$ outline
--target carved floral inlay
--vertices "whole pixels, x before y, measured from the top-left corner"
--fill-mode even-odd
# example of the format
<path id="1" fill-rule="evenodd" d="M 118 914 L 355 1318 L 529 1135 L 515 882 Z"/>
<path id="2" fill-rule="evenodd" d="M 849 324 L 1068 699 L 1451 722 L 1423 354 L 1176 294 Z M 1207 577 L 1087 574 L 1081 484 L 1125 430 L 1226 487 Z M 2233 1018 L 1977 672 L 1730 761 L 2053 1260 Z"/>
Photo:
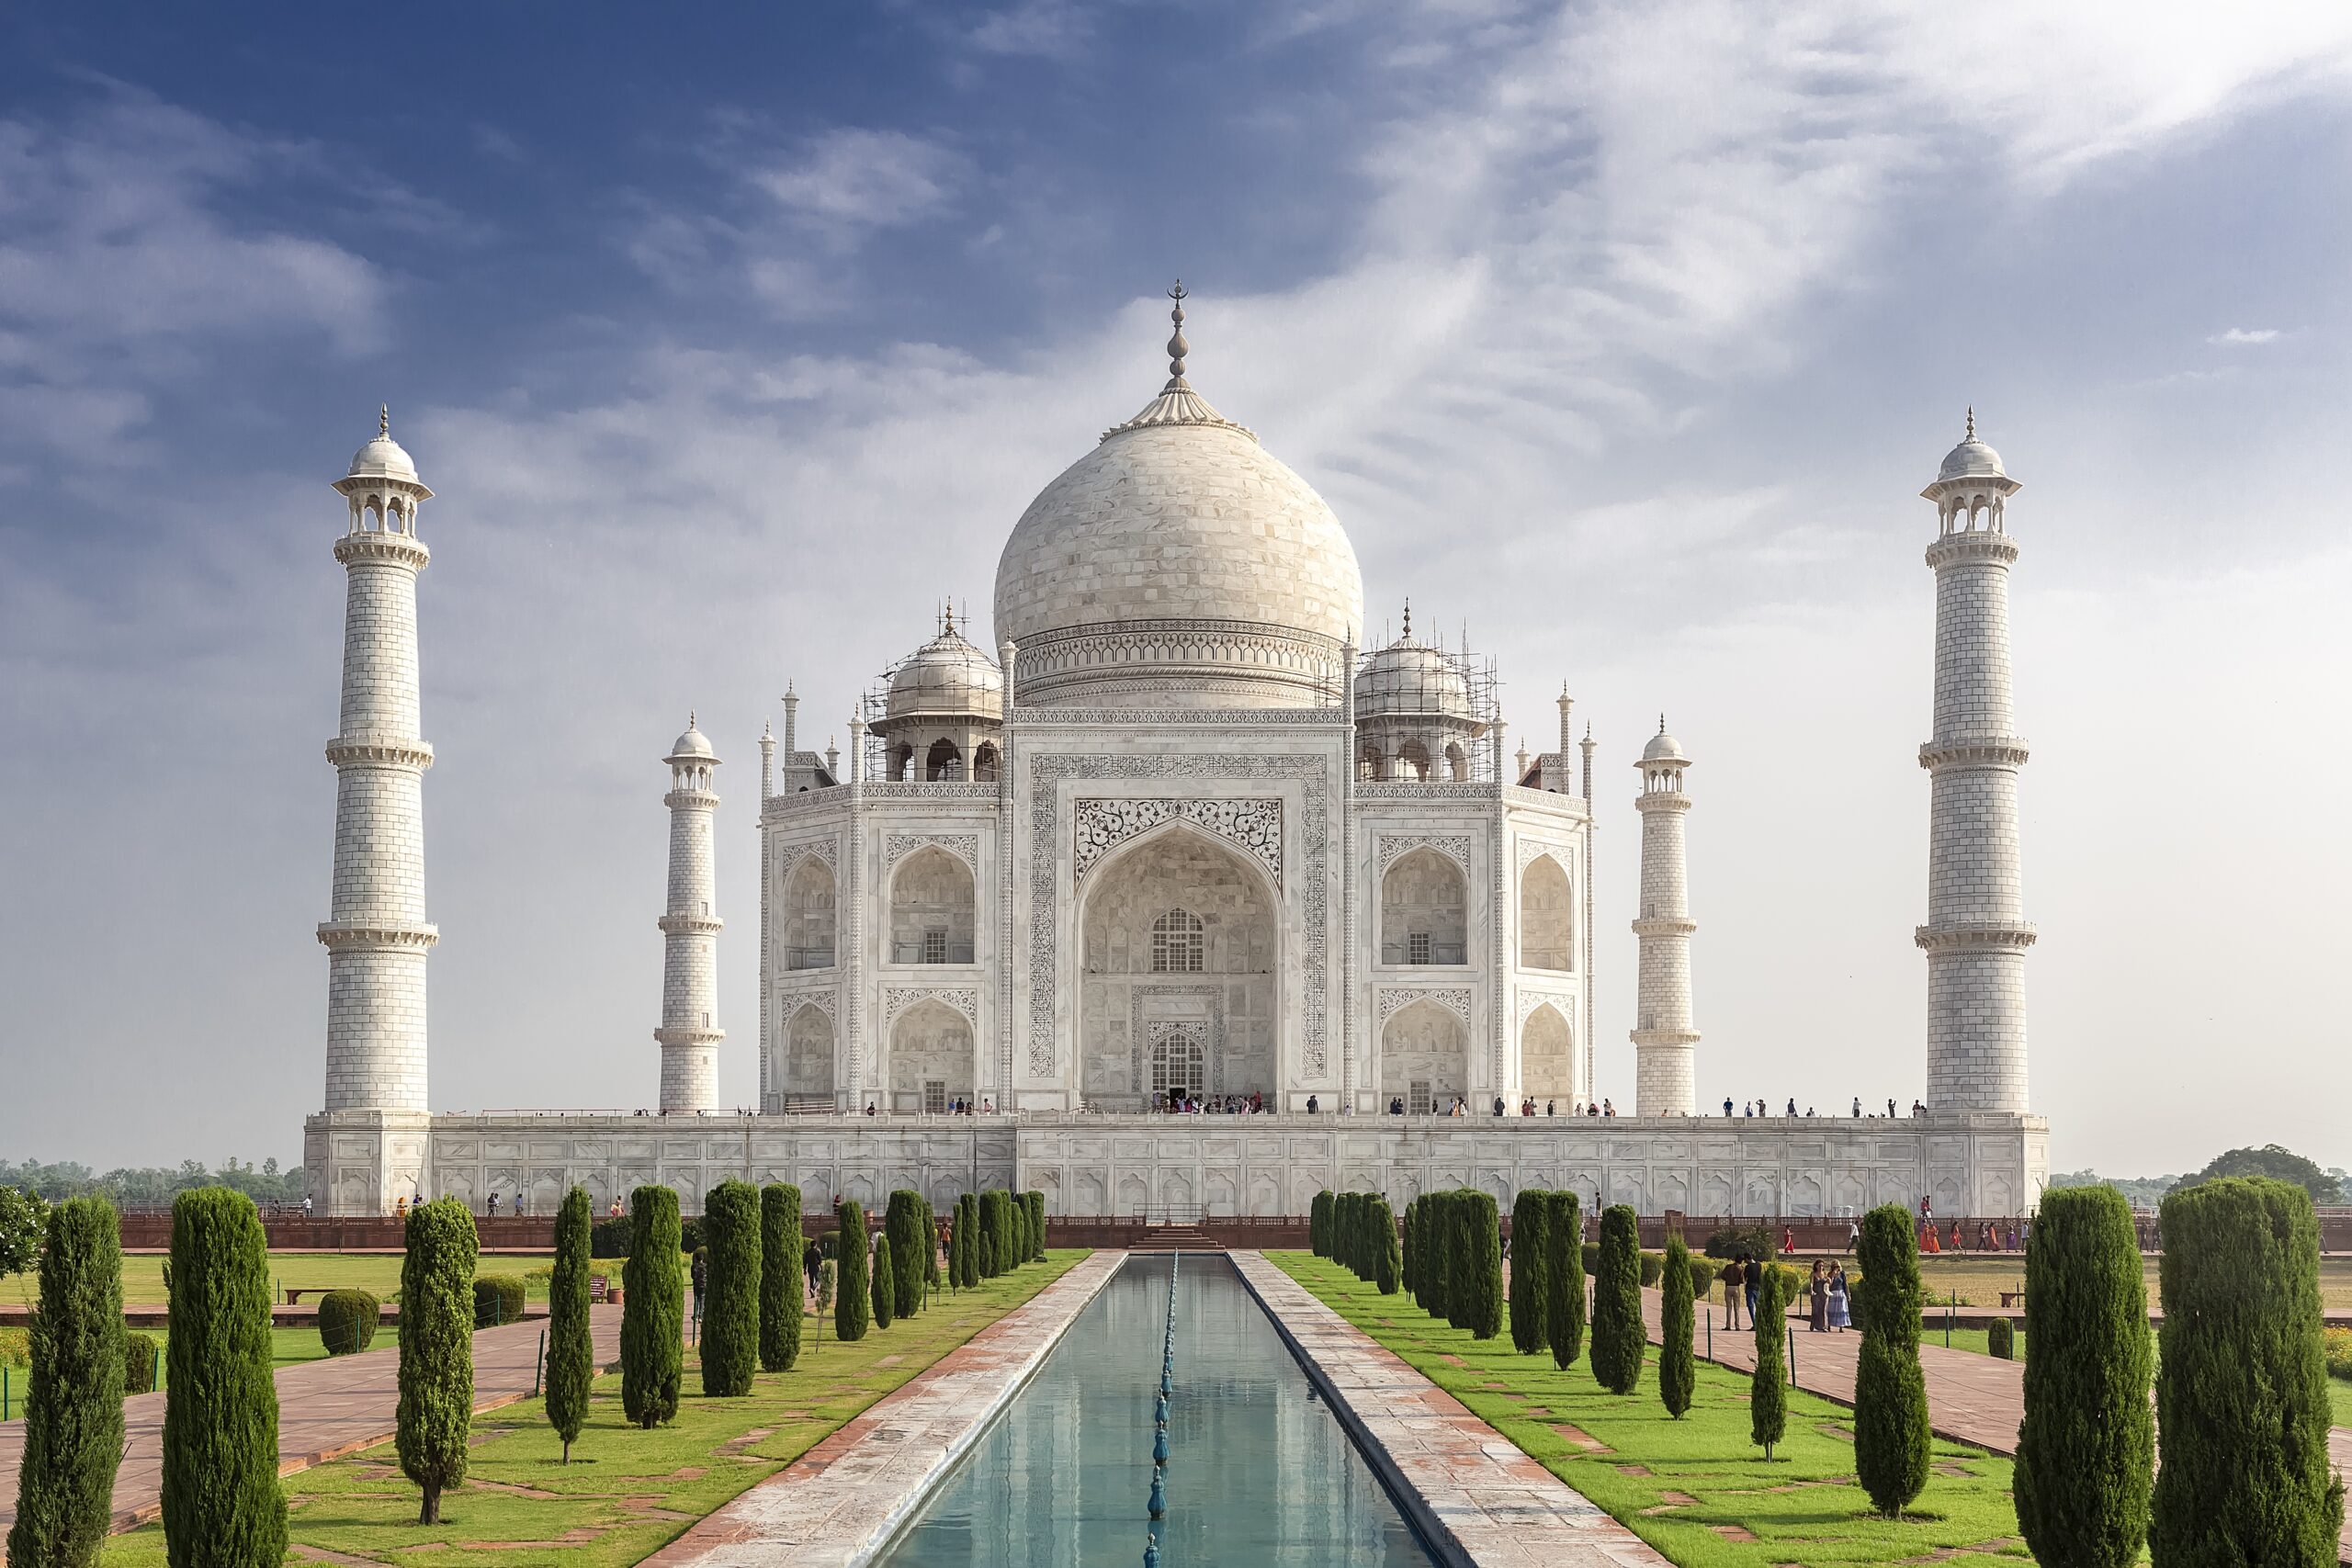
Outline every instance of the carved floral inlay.
<path id="1" fill-rule="evenodd" d="M 1283 804 L 1280 799 L 1142 798 L 1080 798 L 1074 802 L 1074 883 L 1081 883 L 1089 871 L 1114 848 L 1139 834 L 1170 821 L 1182 819 L 1252 854 L 1266 867 L 1280 888 L 1283 872 Z"/>

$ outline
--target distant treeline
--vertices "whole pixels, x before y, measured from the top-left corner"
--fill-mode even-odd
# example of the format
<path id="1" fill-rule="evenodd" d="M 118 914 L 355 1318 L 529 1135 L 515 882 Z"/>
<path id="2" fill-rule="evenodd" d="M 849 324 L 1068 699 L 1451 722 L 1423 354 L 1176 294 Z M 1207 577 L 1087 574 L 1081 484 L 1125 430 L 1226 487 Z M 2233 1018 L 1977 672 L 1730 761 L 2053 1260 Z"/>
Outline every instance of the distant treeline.
<path id="1" fill-rule="evenodd" d="M 167 1201 L 182 1191 L 213 1186 L 229 1186 L 261 1201 L 300 1202 L 304 1190 L 304 1173 L 299 1167 L 281 1171 L 275 1156 L 257 1167 L 231 1158 L 216 1170 L 193 1158 L 173 1168 L 120 1168 L 99 1174 L 79 1162 L 0 1161 L 0 1185 L 21 1188 L 51 1201 L 85 1195 L 101 1195 L 119 1202 Z"/>
<path id="2" fill-rule="evenodd" d="M 2303 1187 L 2320 1206 L 2345 1204 L 2347 1190 L 2352 1190 L 2352 1177 L 2339 1168 L 2322 1168 L 2316 1163 L 2277 1144 L 2232 1149 L 2215 1157 L 2203 1170 L 2192 1174 L 2150 1178 L 2109 1178 L 2089 1170 L 2052 1174 L 2047 1180 L 2051 1188 L 2104 1185 L 2115 1188 L 2136 1208 L 2154 1208 L 2171 1191 L 2222 1177 L 2264 1176 Z"/>

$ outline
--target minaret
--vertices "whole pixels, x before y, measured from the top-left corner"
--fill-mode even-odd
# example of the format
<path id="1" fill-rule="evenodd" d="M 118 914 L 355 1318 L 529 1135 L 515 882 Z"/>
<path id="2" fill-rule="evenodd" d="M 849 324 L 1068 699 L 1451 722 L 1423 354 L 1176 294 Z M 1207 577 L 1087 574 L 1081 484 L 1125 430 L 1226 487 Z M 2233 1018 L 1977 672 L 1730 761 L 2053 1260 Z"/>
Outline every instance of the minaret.
<path id="1" fill-rule="evenodd" d="M 2014 733 L 2007 591 L 2018 547 L 2005 531 L 2005 502 L 2022 487 L 2006 475 L 1997 454 L 1977 437 L 1971 408 L 1964 440 L 1944 458 L 1938 479 L 1921 492 L 1939 511 L 1939 535 L 1925 557 L 1938 578 L 1933 739 L 1919 750 L 1919 761 L 1931 774 L 1929 919 L 1915 934 L 1929 963 L 1926 1101 L 1931 1112 L 1989 1111 L 2021 1113 L 2027 1110 L 2027 1044 L 2023 982 L 2024 951 L 2036 938 L 2022 916 L 2017 805 L 2018 776 L 2029 750 Z"/>
<path id="2" fill-rule="evenodd" d="M 1632 924 L 1639 942 L 1637 1026 L 1630 1034 L 1637 1049 L 1636 1114 L 1642 1116 L 1695 1114 L 1694 1046 L 1701 1036 L 1692 1026 L 1690 939 L 1697 925 L 1689 916 L 1684 818 L 1691 805 L 1681 778 L 1689 761 L 1661 718 L 1658 733 L 1647 743 L 1637 765 L 1644 787 L 1636 804 L 1643 819 L 1639 917 Z"/>
<path id="3" fill-rule="evenodd" d="M 1584 874 L 1582 880 L 1582 993 L 1584 1007 L 1584 1056 L 1583 1098 L 1589 1100 L 1597 1085 L 1596 1047 L 1596 1003 L 1597 977 L 1594 965 L 1594 838 L 1598 826 L 1592 815 L 1595 751 L 1597 747 L 1589 720 L 1580 748 L 1582 761 L 1579 796 L 1586 802 L 1587 816 L 1583 833 Z"/>
<path id="4" fill-rule="evenodd" d="M 1563 794 L 1571 794 L 1569 767 L 1573 742 L 1573 728 L 1571 720 L 1574 701 L 1564 680 L 1560 694 L 1556 699 L 1559 719 L 1557 757 L 1560 775 L 1556 783 L 1547 776 L 1543 782 L 1546 786 Z"/>
<path id="5" fill-rule="evenodd" d="M 717 1047 L 725 1032 L 716 1027 L 716 939 L 723 922 L 714 914 L 713 821 L 718 800 L 712 777 L 719 761 L 690 715 L 689 726 L 664 760 L 672 770 L 672 787 L 663 799 L 671 813 L 667 909 L 657 924 L 666 937 L 662 1024 L 653 1036 L 662 1048 L 660 1107 L 664 1113 L 707 1111 L 717 1106 Z"/>
<path id="6" fill-rule="evenodd" d="M 432 496 L 405 450 L 390 437 L 387 408 L 377 435 L 361 447 L 335 489 L 347 502 L 347 531 L 334 548 L 347 575 L 339 730 L 325 753 L 337 771 L 336 829 L 329 918 L 316 931 L 330 957 L 324 1113 L 307 1132 L 305 1162 L 316 1190 L 331 1213 L 383 1213 L 400 1198 L 418 1199 L 424 1176 L 427 1094 L 426 959 L 438 933 L 425 919 L 421 777 L 434 759 L 421 728 L 415 583 L 430 555 L 416 535 L 417 505 Z"/>

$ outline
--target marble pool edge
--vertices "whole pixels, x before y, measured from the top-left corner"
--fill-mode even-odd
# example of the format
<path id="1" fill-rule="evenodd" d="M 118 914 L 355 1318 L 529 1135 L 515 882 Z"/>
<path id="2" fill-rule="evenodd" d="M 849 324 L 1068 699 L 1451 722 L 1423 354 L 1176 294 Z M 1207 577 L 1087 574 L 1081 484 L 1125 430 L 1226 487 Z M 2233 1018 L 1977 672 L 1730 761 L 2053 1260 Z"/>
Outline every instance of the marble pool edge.
<path id="1" fill-rule="evenodd" d="M 868 1568 L 889 1550 L 903 1529 L 1039 1370 L 1073 1324 L 1125 1264 L 1128 1252 L 1099 1248 L 1038 1293 L 844 1425 L 791 1463 L 687 1529 L 680 1537 L 644 1561 L 645 1568 L 766 1568 L 782 1562 L 798 1568 Z"/>
<path id="2" fill-rule="evenodd" d="M 1413 1369 L 1347 1321 L 1260 1253 L 1237 1249 L 1228 1255 L 1236 1272 L 1442 1568 L 1671 1568 L 1668 1560 Z"/>

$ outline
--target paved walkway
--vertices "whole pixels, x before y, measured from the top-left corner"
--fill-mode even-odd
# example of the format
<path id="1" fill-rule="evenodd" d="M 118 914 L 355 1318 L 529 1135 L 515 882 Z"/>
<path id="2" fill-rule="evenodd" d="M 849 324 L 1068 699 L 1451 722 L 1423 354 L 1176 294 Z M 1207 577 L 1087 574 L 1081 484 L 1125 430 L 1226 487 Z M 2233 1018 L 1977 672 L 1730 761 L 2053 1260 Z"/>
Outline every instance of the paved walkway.
<path id="1" fill-rule="evenodd" d="M 831 1435 L 782 1472 L 752 1488 L 645 1561 L 650 1568 L 840 1568 L 866 1562 L 887 1541 L 1044 1360 L 1064 1331 L 1126 1261 L 1124 1251 L 1100 1249 L 1031 1299 Z"/>
<path id="2" fill-rule="evenodd" d="M 390 1438 L 396 1427 L 398 1352 L 396 1347 L 286 1367 L 275 1372 L 279 1405 L 279 1473 L 294 1472 Z M 113 1528 L 121 1531 L 160 1516 L 162 1431 L 167 1391 L 126 1399 L 126 1454 L 116 1474 Z M 534 1384 L 542 1320 L 477 1332 L 474 1340 L 476 1412 L 486 1411 L 526 1398 Z M 0 1536 L 13 1521 L 25 1426 L 21 1419 L 0 1424 Z M 620 1306 L 592 1306 L 592 1326 L 598 1365 L 611 1365 L 618 1357 Z"/>
<path id="3" fill-rule="evenodd" d="M 1667 1568 L 1668 1560 L 1398 1358 L 1359 1330 L 1256 1251 L 1229 1254 L 1243 1280 L 1307 1366 L 1318 1390 L 1401 1501 L 1413 1523 L 1452 1568 Z"/>

